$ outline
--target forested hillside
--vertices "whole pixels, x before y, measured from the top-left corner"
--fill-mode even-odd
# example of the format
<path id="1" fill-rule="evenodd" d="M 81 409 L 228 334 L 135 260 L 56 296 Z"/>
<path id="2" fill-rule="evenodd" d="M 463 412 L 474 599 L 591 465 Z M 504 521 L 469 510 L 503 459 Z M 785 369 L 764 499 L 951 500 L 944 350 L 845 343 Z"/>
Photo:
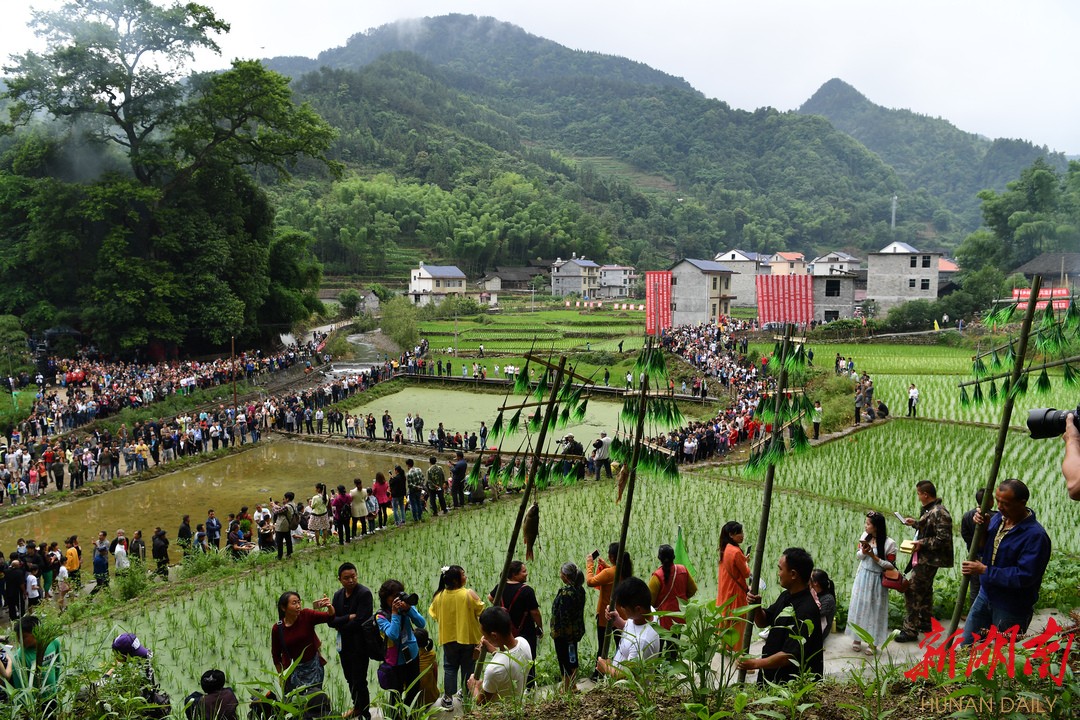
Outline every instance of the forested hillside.
<path id="1" fill-rule="evenodd" d="M 955 245 L 963 238 L 940 234 L 951 222 L 951 214 L 930 194 L 906 186 L 883 160 L 823 120 L 766 109 L 748 113 L 706 98 L 682 81 L 622 59 L 572 51 L 491 19 L 452 16 L 387 26 L 352 38 L 347 46 L 319 56 L 323 69 L 294 78 L 294 89 L 340 132 L 334 153 L 359 175 L 332 188 L 324 184 L 274 190 L 282 209 L 279 221 L 315 235 L 317 253 L 329 273 L 396 274 L 420 257 L 454 262 L 477 274 L 490 266 L 578 252 L 597 259 L 631 263 L 644 268 L 663 267 L 680 255 L 706 257 L 733 245 L 753 251 L 799 250 L 811 255 L 830 249 L 861 251 L 881 247 L 894 237 L 923 246 Z M 608 158 L 666 180 L 672 191 L 635 187 L 633 177 L 606 174 L 585 158 Z M 888 228 L 891 198 L 899 194 L 905 211 L 895 235 Z M 299 67 L 296 58 L 269 62 L 276 67 Z M 425 200 L 410 206 L 403 195 Z"/>
<path id="2" fill-rule="evenodd" d="M 494 266 L 577 254 L 645 269 L 664 268 L 682 256 L 708 258 L 722 249 L 867 252 L 899 239 L 924 249 L 956 248 L 969 234 L 978 191 L 1021 177 L 1006 194 L 983 193 L 990 231 L 968 237 L 964 257 L 992 257 L 996 273 L 1034 253 L 1074 243 L 1075 169 L 1062 175 L 1058 155 L 1025 169 L 1043 151 L 1022 141 L 986 141 L 911 113 L 882 114 L 834 82 L 804 109 L 857 106 L 853 127 L 869 135 L 863 143 L 820 116 L 768 109 L 746 112 L 705 97 L 682 80 L 623 58 L 573 51 L 496 20 L 461 15 L 392 24 L 354 37 L 318 59 L 280 58 L 269 63 L 292 74 L 291 82 L 255 61 L 238 61 L 226 72 L 195 76 L 143 62 L 155 36 L 138 23 L 176 23 L 129 0 L 132 26 L 101 34 L 93 24 L 49 14 L 65 42 L 51 56 L 21 55 L 6 88 L 14 123 L 0 128 L 0 311 L 17 315 L 32 329 L 66 322 L 92 334 L 107 349 L 128 352 L 150 345 L 193 348 L 267 336 L 317 307 L 314 292 L 322 271 L 401 284 L 419 260 L 458 264 L 473 278 Z M 228 26 L 202 6 L 190 5 L 176 16 L 190 24 L 188 44 L 211 48 Z M 901 207 L 895 232 L 888 225 L 893 195 Z M 114 71 L 104 92 L 95 62 Z M 119 102 L 126 88 L 141 88 L 137 103 Z"/>
<path id="3" fill-rule="evenodd" d="M 280 72 L 295 75 L 325 66 L 344 69 L 360 69 L 388 53 L 403 51 L 415 53 L 467 83 L 482 79 L 500 82 L 582 76 L 599 77 L 639 84 L 670 86 L 693 90 L 684 80 L 629 59 L 598 53 L 577 51 L 531 34 L 516 26 L 490 17 L 452 14 L 439 17 L 400 21 L 375 28 L 352 36 L 345 46 L 323 51 L 315 61 L 304 58 L 275 58 L 268 61 L 268 66 Z"/>
<path id="4" fill-rule="evenodd" d="M 983 189 L 1001 190 L 1037 159 L 1043 158 L 1050 167 L 1062 172 L 1067 165 L 1065 156 L 1021 139 L 989 139 L 957 128 L 947 120 L 918 114 L 908 110 L 884 108 L 873 103 L 851 86 L 839 79 L 830 79 L 798 110 L 800 114 L 824 116 L 837 128 L 850 135 L 878 155 L 893 168 L 908 187 L 924 189 L 954 213 L 965 231 L 972 231 L 982 223 L 977 194 Z M 941 224 L 947 220 L 941 215 L 937 220 Z"/>

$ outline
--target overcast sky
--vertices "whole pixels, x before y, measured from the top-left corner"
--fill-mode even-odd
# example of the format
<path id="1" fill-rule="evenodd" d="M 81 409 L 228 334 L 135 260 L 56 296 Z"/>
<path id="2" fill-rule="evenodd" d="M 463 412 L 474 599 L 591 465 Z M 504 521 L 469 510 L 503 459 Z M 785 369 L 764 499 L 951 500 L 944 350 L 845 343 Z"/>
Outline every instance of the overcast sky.
<path id="1" fill-rule="evenodd" d="M 316 56 L 320 51 L 344 44 L 351 35 L 398 19 L 440 15 L 455 12 L 492 16 L 572 48 L 621 55 L 683 78 L 705 94 L 746 110 L 768 105 L 783 110 L 796 109 L 832 76 L 845 80 L 877 104 L 945 118 L 961 129 L 993 137 L 1023 138 L 1071 154 L 1080 154 L 1080 41 L 1080 3 L 1073 0 L 903 0 L 887 3 L 876 0 L 618 0 L 549 0 L 531 3 L 500 0 L 200 0 L 233 26 L 221 43 L 225 59 L 292 55 Z M 0 57 L 24 51 L 37 42 L 25 25 L 31 14 L 25 0 L 3 0 Z M 29 0 L 34 9 L 58 7 L 58 0 Z M 222 67 L 221 59 L 206 59 L 199 69 Z"/>

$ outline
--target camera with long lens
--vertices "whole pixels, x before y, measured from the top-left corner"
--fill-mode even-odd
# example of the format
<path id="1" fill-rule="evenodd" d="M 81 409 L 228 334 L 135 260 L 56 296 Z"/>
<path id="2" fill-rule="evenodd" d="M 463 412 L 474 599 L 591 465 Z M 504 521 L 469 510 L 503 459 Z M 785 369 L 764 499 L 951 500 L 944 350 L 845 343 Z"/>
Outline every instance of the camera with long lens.
<path id="1" fill-rule="evenodd" d="M 1074 410 L 1060 410 L 1052 408 L 1037 408 L 1029 411 L 1027 423 L 1031 439 L 1044 439 L 1058 437 L 1066 431 L 1067 416 L 1070 412 L 1074 414 L 1074 425 L 1080 430 L 1080 405 Z"/>
<path id="2" fill-rule="evenodd" d="M 419 602 L 419 597 L 417 593 L 407 594 L 403 591 L 399 593 L 398 598 L 400 600 L 411 606 L 416 606 Z"/>

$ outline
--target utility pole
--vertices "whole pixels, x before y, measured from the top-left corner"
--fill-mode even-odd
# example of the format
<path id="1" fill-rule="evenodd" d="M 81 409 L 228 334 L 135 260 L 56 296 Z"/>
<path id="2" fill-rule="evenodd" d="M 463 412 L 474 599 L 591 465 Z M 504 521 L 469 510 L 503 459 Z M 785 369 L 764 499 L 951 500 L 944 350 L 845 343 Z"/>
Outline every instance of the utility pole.
<path id="1" fill-rule="evenodd" d="M 891 231 L 895 234 L 896 224 L 896 212 L 897 208 L 898 196 L 894 195 L 892 198 L 891 213 Z"/>

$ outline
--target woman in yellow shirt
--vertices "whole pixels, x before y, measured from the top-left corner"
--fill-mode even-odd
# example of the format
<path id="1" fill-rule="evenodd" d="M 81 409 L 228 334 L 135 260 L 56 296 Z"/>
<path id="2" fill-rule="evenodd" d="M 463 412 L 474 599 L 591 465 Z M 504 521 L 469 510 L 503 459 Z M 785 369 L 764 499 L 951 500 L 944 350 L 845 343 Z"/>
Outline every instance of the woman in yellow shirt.
<path id="1" fill-rule="evenodd" d="M 69 583 L 71 588 L 77 591 L 81 586 L 80 572 L 81 562 L 81 558 L 77 546 L 77 536 L 74 535 L 65 540 L 65 566 L 68 571 Z"/>
<path id="2" fill-rule="evenodd" d="M 429 609 L 429 615 L 438 623 L 439 641 L 443 653 L 444 693 L 441 702 L 443 708 L 449 709 L 453 708 L 453 696 L 457 692 L 459 679 L 463 686 L 474 670 L 475 662 L 473 652 L 482 635 L 478 619 L 484 605 L 477 593 L 465 587 L 466 575 L 462 567 L 454 565 L 442 569 L 439 585 Z"/>

